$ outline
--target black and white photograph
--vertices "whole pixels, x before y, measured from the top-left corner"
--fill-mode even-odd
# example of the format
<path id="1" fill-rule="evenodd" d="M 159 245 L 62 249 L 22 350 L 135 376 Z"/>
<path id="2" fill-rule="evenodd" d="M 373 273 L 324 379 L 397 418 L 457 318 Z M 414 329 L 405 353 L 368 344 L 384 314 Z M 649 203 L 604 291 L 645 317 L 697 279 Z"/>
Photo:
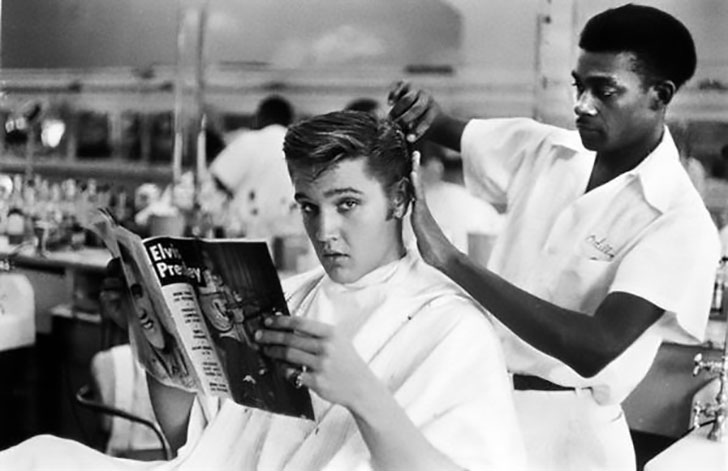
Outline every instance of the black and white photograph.
<path id="1" fill-rule="evenodd" d="M 0 0 L 0 470 L 220 471 L 727 471 L 728 463 L 728 0 L 62 0 Z"/>

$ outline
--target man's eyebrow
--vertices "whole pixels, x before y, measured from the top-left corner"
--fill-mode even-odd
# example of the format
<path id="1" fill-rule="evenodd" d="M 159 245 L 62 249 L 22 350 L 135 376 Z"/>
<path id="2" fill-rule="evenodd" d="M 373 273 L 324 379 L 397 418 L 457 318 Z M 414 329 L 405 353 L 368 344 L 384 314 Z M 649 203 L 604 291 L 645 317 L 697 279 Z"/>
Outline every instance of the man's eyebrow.
<path id="1" fill-rule="evenodd" d="M 574 80 L 584 83 L 590 83 L 602 85 L 611 85 L 615 86 L 619 85 L 618 81 L 614 77 L 610 75 L 596 75 L 588 76 L 584 78 L 579 76 L 576 71 L 572 71 L 571 75 Z"/>
<path id="2" fill-rule="evenodd" d="M 329 197 L 335 196 L 343 194 L 350 194 L 363 195 L 364 193 L 356 188 L 350 187 L 345 187 L 341 188 L 336 188 L 325 191 L 323 196 L 328 198 Z M 304 193 L 298 192 L 294 194 L 294 198 L 297 202 L 303 199 L 308 199 L 308 196 Z"/>
<path id="3" fill-rule="evenodd" d="M 324 192 L 324 197 L 330 197 L 339 195 L 344 194 L 349 194 L 353 193 L 354 194 L 361 195 L 364 193 L 356 188 L 350 187 L 346 187 L 342 188 L 335 188 Z"/>

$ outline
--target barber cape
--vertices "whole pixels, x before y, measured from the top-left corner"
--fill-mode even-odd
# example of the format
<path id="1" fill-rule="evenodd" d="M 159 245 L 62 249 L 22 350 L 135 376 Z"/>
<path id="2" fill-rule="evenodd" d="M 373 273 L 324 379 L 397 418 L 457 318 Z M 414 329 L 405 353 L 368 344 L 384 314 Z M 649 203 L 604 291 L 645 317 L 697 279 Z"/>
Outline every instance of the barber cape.
<path id="1" fill-rule="evenodd" d="M 403 258 L 374 271 L 352 284 L 336 284 L 320 269 L 286 280 L 284 287 L 292 314 L 336 325 L 351 337 L 354 346 L 373 371 L 388 387 L 414 423 L 434 446 L 460 466 L 471 470 L 492 469 L 523 469 L 525 456 L 512 400 L 511 389 L 500 346 L 490 324 L 473 302 L 454 284 L 411 252 Z M 206 399 L 196 403 L 191 413 L 187 444 L 174 461 L 149 465 L 156 470 L 238 469 L 251 470 L 372 470 L 369 452 L 350 413 L 343 407 L 325 401 L 311 392 L 316 421 L 288 417 L 241 406 L 229 400 Z M 121 469 L 128 469 L 129 463 L 116 460 Z M 108 463 L 102 469 L 115 469 Z"/>
<path id="2" fill-rule="evenodd" d="M 287 280 L 284 284 L 292 314 L 336 325 L 352 338 L 354 346 L 376 375 L 387 384 L 399 403 L 431 443 L 459 465 L 468 469 L 522 469 L 524 454 L 516 423 L 508 379 L 500 347 L 489 323 L 472 301 L 444 276 L 427 265 L 411 252 L 404 258 L 371 272 L 355 283 L 337 285 L 319 269 Z M 326 402 L 311 392 L 316 422 L 276 415 L 224 401 L 206 426 L 201 407 L 193 408 L 187 445 L 180 454 L 180 469 L 313 470 L 371 470 L 368 450 L 350 413 L 344 407 Z"/>

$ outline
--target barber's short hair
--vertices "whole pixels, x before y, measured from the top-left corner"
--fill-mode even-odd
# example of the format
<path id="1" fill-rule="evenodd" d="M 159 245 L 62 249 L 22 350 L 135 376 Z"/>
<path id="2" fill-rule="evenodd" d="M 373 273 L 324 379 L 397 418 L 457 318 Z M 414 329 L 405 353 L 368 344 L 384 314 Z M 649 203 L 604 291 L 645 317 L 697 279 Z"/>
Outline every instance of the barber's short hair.
<path id="1" fill-rule="evenodd" d="M 586 24 L 580 35 L 579 47 L 588 52 L 631 52 L 636 56 L 637 62 L 635 71 L 641 75 L 646 86 L 662 80 L 670 80 L 679 88 L 694 75 L 697 61 L 695 46 L 690 32 L 678 19 L 663 11 L 653 7 L 630 4 L 615 8 L 609 9 L 594 16 Z"/>
<path id="2" fill-rule="evenodd" d="M 400 127 L 389 119 L 380 119 L 367 112 L 344 110 L 315 116 L 297 123 L 289 128 L 284 141 L 284 152 L 291 174 L 297 171 L 303 171 L 318 175 L 344 160 L 362 158 L 366 159 L 367 169 L 373 177 L 380 181 L 388 193 L 401 179 L 409 176 L 412 168 L 408 144 Z"/>

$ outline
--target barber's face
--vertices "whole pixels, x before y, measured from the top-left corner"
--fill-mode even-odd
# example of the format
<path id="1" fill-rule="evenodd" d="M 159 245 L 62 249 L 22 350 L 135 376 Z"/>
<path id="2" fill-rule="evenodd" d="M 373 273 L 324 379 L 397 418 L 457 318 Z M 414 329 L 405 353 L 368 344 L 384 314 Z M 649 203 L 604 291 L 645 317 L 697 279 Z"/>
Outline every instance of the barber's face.
<path id="1" fill-rule="evenodd" d="M 576 103 L 574 109 L 576 116 L 576 125 L 584 146 L 599 153 L 610 153 L 640 146 L 655 131 L 655 126 L 660 125 L 661 114 L 655 106 L 656 93 L 653 87 L 644 88 L 641 76 L 634 72 L 633 53 L 595 53 L 582 50 L 578 58 L 577 65 L 572 74 L 576 91 Z"/>
<path id="2" fill-rule="evenodd" d="M 403 250 L 401 243 L 401 226 L 391 215 L 390 202 L 381 183 L 367 173 L 365 159 L 360 158 L 343 161 L 315 177 L 309 174 L 293 170 L 292 175 L 296 200 L 300 205 L 305 229 L 326 272 L 335 281 L 341 283 L 354 282 L 374 269 L 400 258 Z"/>

